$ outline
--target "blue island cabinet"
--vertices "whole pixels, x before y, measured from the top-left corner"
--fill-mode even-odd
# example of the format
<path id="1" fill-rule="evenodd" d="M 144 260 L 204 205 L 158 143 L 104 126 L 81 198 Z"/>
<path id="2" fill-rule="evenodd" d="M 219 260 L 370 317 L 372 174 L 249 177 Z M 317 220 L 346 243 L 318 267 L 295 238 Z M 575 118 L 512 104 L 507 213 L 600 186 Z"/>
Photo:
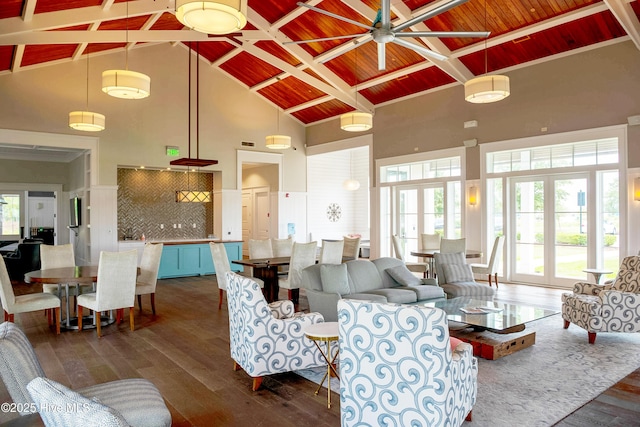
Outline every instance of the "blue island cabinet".
<path id="1" fill-rule="evenodd" d="M 158 279 L 215 274 L 210 248 L 208 243 L 204 244 L 180 244 L 164 245 L 158 275 Z M 241 265 L 233 264 L 232 261 L 242 259 L 242 242 L 224 242 L 231 269 L 240 272 L 244 270 Z"/>

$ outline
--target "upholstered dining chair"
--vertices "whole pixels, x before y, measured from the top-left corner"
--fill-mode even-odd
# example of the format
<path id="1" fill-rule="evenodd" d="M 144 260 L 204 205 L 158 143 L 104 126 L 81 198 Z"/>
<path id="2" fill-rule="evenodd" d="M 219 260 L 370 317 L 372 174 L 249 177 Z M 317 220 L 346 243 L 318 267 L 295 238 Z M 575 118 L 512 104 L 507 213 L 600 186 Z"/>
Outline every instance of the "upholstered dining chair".
<path id="1" fill-rule="evenodd" d="M 347 259 L 358 259 L 359 257 L 361 237 L 353 237 L 343 236 L 344 244 L 342 256 Z"/>
<path id="2" fill-rule="evenodd" d="M 466 253 L 466 238 L 460 238 L 458 239 L 441 239 L 440 246 L 440 253 L 461 253 L 459 252 Z"/>
<path id="3" fill-rule="evenodd" d="M 227 289 L 227 278 L 226 273 L 231 272 L 230 264 L 224 243 L 218 243 L 210 242 L 209 244 L 215 271 L 216 280 L 219 291 L 219 310 L 221 310 L 224 293 Z M 262 280 L 257 278 L 252 279 L 257 282 L 262 289 L 264 285 Z"/>
<path id="4" fill-rule="evenodd" d="M 478 263 L 471 264 L 472 272 L 478 274 L 487 274 L 488 278 L 489 286 L 492 286 L 492 276 L 494 276 L 494 280 L 497 288 L 498 288 L 498 269 L 499 263 L 502 257 L 502 253 L 504 244 L 505 236 L 499 236 L 495 239 L 489 260 L 487 264 L 476 264 Z"/>
<path id="5" fill-rule="evenodd" d="M 325 321 L 320 313 L 295 313 L 292 301 L 275 301 L 268 305 L 255 279 L 228 272 L 227 277 L 227 292 L 229 317 L 230 351 L 235 370 L 242 369 L 253 378 L 253 392 L 259 388 L 264 376 L 296 370 L 322 366 L 326 366 L 320 352 L 311 340 L 305 336 L 304 331 L 307 326 Z"/>
<path id="6" fill-rule="evenodd" d="M 341 264 L 342 262 L 344 244 L 344 240 L 323 240 L 319 258 L 317 263 L 324 264 Z"/>
<path id="7" fill-rule="evenodd" d="M 14 295 L 13 287 L 3 258 L 0 264 L 0 298 L 4 314 L 4 320 L 14 322 L 14 314 L 44 310 L 53 310 L 53 320 L 56 326 L 56 333 L 60 335 L 60 320 L 61 322 L 60 309 L 61 301 L 57 296 L 46 293 L 40 293 L 21 295 Z M 52 322 L 52 317 L 48 316 L 50 326 Z"/>
<path id="8" fill-rule="evenodd" d="M 171 427 L 171 414 L 166 405 L 162 396 L 154 384 L 143 378 L 133 378 L 102 383 L 75 390 L 79 394 L 116 410 L 126 421 L 128 425 L 148 427 Z M 56 408 L 53 404 L 49 405 L 37 405 L 32 396 L 29 384 L 37 378 L 46 378 L 46 375 L 30 342 L 22 330 L 10 322 L 0 323 L 0 375 L 11 398 L 20 410 L 20 415 L 25 416 L 47 407 Z M 63 405 L 64 408 L 70 411 L 75 408 L 79 411 L 83 410 L 83 405 Z M 103 425 L 101 424 L 85 423 L 84 425 Z M 54 393 L 60 396 L 62 389 Z"/>
<path id="9" fill-rule="evenodd" d="M 155 295 L 157 284 L 157 279 L 163 248 L 163 243 L 154 243 L 156 244 L 147 243 L 144 248 L 140 264 L 140 274 L 137 278 L 135 292 L 137 299 L 139 310 L 142 311 L 142 300 L 141 295 L 150 294 L 150 302 L 153 314 L 156 315 L 155 300 Z"/>
<path id="10" fill-rule="evenodd" d="M 606 284 L 601 284 L 582 282 L 574 283 L 573 293 L 563 293 L 562 298 L 562 316 L 566 330 L 572 322 L 588 332 L 588 340 L 590 344 L 595 344 L 596 334 L 600 332 L 640 332 L 640 256 L 629 256 L 624 258 L 616 277 L 612 283 Z"/>
<path id="11" fill-rule="evenodd" d="M 270 239 L 249 239 L 248 243 L 249 257 L 251 259 L 271 258 L 274 257 L 273 249 L 272 244 Z"/>
<path id="12" fill-rule="evenodd" d="M 446 313 L 441 309 L 417 305 L 413 306 L 346 299 L 340 299 L 338 305 L 340 375 L 341 427 L 390 425 L 397 426 L 460 426 L 466 420 L 471 421 L 472 409 L 476 402 L 478 365 L 471 344 L 459 341 L 452 350 Z"/>
<path id="13" fill-rule="evenodd" d="M 39 244 L 40 254 L 41 270 L 71 267 L 75 267 L 75 258 L 73 244 L 51 245 Z M 74 297 L 74 302 L 73 307 L 75 308 L 77 300 L 78 290 L 81 292 L 92 292 L 92 284 L 79 285 L 79 289 L 74 286 L 69 287 L 68 295 Z M 66 284 L 43 284 L 43 292 L 58 296 L 61 299 L 66 293 L 59 292 L 59 287 Z M 65 300 L 67 315 L 69 317 L 72 307 L 69 301 Z"/>
<path id="14" fill-rule="evenodd" d="M 421 262 L 406 262 L 405 258 L 403 246 L 401 239 L 396 235 L 392 235 L 392 241 L 394 250 L 396 258 L 402 260 L 410 271 L 415 272 L 421 273 L 425 278 L 427 274 L 428 264 Z"/>
<path id="15" fill-rule="evenodd" d="M 424 233 L 420 235 L 421 237 L 421 248 L 424 250 L 440 250 L 441 242 L 441 235 L 436 233 L 437 234 L 430 234 Z"/>
<path id="16" fill-rule="evenodd" d="M 279 278 L 278 283 L 280 288 L 288 289 L 288 299 L 292 300 L 295 306 L 297 305 L 299 297 L 299 289 L 301 286 L 302 270 L 311 265 L 315 264 L 316 260 L 317 241 L 313 241 L 308 243 L 304 243 L 294 242 L 289 267 L 289 272 L 287 278 Z"/>
<path id="17" fill-rule="evenodd" d="M 290 257 L 292 252 L 293 243 L 293 239 L 291 236 L 286 239 L 282 239 L 272 238 L 271 240 L 273 255 L 275 257 Z M 283 275 L 288 274 L 288 266 L 278 266 L 278 274 Z"/>
<path id="18" fill-rule="evenodd" d="M 93 310 L 97 336 L 101 337 L 101 324 L 100 317 L 102 311 L 119 310 L 129 307 L 129 315 L 130 329 L 134 332 L 134 312 L 138 253 L 135 249 L 130 251 L 118 252 L 111 252 L 101 251 L 99 260 L 96 292 L 78 296 L 78 329 L 82 331 L 83 307 Z M 120 316 L 118 312 L 118 321 Z"/>

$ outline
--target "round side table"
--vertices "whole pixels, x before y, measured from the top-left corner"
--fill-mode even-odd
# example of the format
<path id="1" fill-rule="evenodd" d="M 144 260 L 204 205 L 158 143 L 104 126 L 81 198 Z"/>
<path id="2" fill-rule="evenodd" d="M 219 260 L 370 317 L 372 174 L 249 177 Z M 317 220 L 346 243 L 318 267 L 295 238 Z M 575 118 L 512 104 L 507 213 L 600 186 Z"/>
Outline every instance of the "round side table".
<path id="1" fill-rule="evenodd" d="M 332 358 L 331 353 L 331 342 L 339 340 L 338 326 L 338 322 L 324 322 L 311 325 L 305 329 L 304 334 L 313 341 L 327 363 L 327 371 L 324 375 L 315 393 L 317 396 L 326 378 L 328 383 L 327 390 L 327 407 L 331 409 L 331 392 L 330 381 L 332 372 L 339 380 L 339 376 L 335 369 L 334 364 L 339 352 L 337 349 Z M 326 353 L 319 344 L 319 342 L 326 342 Z"/>
<path id="2" fill-rule="evenodd" d="M 595 283 L 598 284 L 600 283 L 600 279 L 602 275 L 612 274 L 612 271 L 608 270 L 600 269 L 591 269 L 587 268 L 589 269 L 584 269 L 583 272 L 592 274 L 594 277 Z"/>

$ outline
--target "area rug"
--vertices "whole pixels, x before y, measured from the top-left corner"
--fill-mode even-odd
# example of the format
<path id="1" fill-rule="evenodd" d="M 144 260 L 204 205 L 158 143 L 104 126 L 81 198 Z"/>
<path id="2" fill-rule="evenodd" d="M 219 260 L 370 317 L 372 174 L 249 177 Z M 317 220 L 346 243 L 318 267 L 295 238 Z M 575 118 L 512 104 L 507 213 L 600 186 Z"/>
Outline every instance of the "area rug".
<path id="1" fill-rule="evenodd" d="M 529 323 L 527 329 L 536 331 L 536 345 L 494 361 L 479 358 L 478 397 L 473 410 L 473 421 L 463 423 L 469 427 L 510 427 L 516 425 L 526 427 L 536 427 L 551 426 L 610 387 L 640 366 L 640 360 L 637 355 L 640 347 L 640 334 L 610 333 L 598 333 L 595 345 L 588 344 L 586 331 L 574 325 L 565 330 L 561 316 L 557 314 L 548 318 Z M 325 370 L 315 369 L 296 372 L 300 375 L 318 384 Z M 339 382 L 332 378 L 331 388 L 339 394 Z"/>

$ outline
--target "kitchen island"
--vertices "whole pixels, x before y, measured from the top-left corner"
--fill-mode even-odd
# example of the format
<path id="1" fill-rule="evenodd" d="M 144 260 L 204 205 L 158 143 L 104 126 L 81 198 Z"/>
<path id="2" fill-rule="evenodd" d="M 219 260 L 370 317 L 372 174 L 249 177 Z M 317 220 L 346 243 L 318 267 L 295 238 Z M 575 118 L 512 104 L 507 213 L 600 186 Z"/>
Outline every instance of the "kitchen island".
<path id="1" fill-rule="evenodd" d="M 243 267 L 232 262 L 242 258 L 242 241 L 232 240 L 202 239 L 173 239 L 163 240 L 155 239 L 153 240 L 122 240 L 118 242 L 119 251 L 137 249 L 140 260 L 145 243 L 164 243 L 158 275 L 158 279 L 215 274 L 211 253 L 208 242 L 220 243 L 224 244 L 232 270 L 239 272 L 243 271 Z"/>

